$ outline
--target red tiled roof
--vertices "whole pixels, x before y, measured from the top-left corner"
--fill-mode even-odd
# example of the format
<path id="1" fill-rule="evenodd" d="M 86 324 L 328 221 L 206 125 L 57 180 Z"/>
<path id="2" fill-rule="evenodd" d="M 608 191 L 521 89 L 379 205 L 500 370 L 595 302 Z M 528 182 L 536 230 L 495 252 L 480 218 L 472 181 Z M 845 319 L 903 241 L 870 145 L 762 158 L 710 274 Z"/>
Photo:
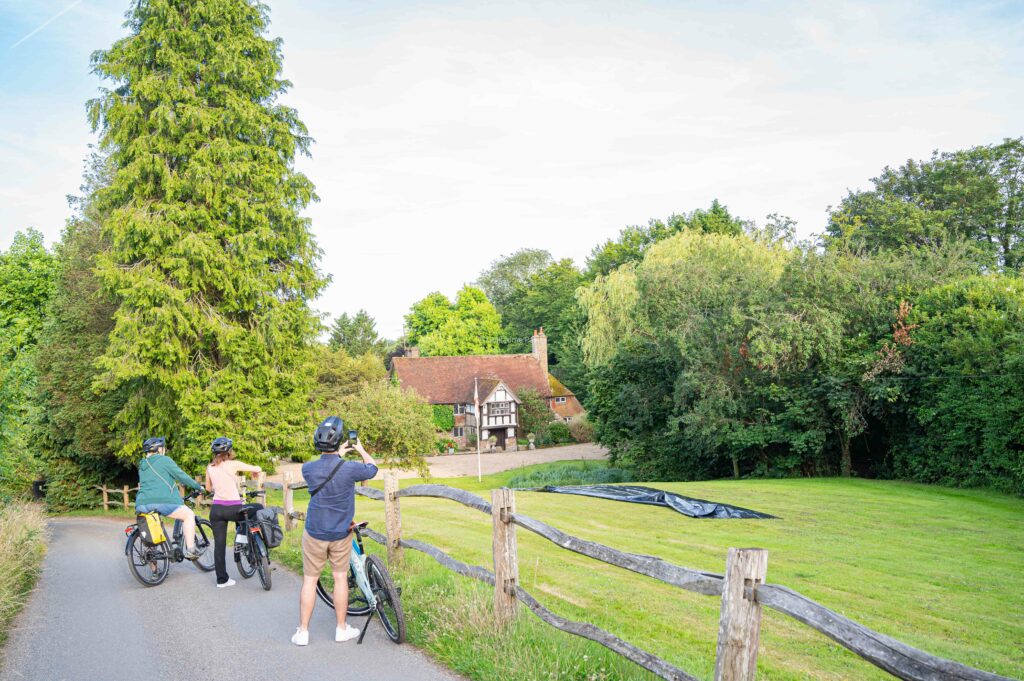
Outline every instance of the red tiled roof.
<path id="1" fill-rule="evenodd" d="M 413 389 L 432 404 L 472 403 L 474 396 L 474 379 L 481 379 L 480 400 L 486 397 L 483 385 L 483 379 L 501 379 L 515 394 L 524 388 L 531 388 L 544 397 L 551 397 L 553 393 L 549 378 L 537 358 L 530 354 L 507 355 L 442 356 L 436 357 L 393 357 L 393 373 L 402 385 Z M 567 394 L 573 394 L 563 387 Z"/>

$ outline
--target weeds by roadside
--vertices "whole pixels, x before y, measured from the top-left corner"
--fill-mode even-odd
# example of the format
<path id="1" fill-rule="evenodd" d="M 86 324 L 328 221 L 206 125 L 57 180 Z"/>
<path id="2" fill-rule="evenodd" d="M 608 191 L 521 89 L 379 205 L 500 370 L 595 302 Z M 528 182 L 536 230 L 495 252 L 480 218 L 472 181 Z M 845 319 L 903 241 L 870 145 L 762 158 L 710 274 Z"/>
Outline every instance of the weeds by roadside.
<path id="1" fill-rule="evenodd" d="M 0 506 L 0 645 L 6 641 L 8 629 L 14 618 L 21 609 L 39 574 L 45 550 L 46 518 L 41 505 L 18 502 L 12 502 Z"/>

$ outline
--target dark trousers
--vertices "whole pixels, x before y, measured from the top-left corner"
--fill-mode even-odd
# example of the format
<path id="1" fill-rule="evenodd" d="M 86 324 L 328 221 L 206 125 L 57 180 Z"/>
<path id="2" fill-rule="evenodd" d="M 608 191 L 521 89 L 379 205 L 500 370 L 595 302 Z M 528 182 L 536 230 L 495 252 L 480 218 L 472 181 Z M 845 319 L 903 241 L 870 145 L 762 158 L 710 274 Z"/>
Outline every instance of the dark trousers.
<path id="1" fill-rule="evenodd" d="M 239 505 L 227 505 L 213 504 L 209 513 L 215 541 L 215 569 L 218 584 L 226 583 L 229 579 L 226 567 L 227 531 L 229 522 L 238 522 L 240 518 L 240 513 L 243 506 Z"/>

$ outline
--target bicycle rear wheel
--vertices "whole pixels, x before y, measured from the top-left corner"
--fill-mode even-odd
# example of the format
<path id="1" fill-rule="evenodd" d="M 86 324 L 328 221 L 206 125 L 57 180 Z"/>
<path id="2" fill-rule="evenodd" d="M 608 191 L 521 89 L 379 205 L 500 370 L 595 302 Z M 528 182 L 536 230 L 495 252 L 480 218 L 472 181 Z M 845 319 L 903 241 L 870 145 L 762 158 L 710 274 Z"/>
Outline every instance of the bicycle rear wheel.
<path id="1" fill-rule="evenodd" d="M 163 582 L 169 572 L 170 558 L 168 551 L 168 541 L 152 547 L 146 545 L 136 532 L 132 537 L 127 555 L 127 559 L 131 574 L 142 585 L 147 587 L 156 586 Z"/>
<path id="2" fill-rule="evenodd" d="M 208 572 L 214 570 L 215 564 L 215 556 L 212 524 L 208 520 L 201 518 L 197 518 L 195 538 L 195 547 L 199 557 L 193 562 L 201 571 Z"/>
<path id="3" fill-rule="evenodd" d="M 252 537 L 254 559 L 263 589 L 269 591 L 272 587 L 272 577 L 269 553 L 261 533 Z"/>
<path id="4" fill-rule="evenodd" d="M 403 609 L 401 605 L 399 593 L 390 576 L 383 561 L 379 557 L 372 555 L 367 557 L 366 564 L 367 576 L 377 602 L 376 609 L 382 623 L 390 639 L 396 643 L 404 642 L 406 635 L 406 626 Z"/>

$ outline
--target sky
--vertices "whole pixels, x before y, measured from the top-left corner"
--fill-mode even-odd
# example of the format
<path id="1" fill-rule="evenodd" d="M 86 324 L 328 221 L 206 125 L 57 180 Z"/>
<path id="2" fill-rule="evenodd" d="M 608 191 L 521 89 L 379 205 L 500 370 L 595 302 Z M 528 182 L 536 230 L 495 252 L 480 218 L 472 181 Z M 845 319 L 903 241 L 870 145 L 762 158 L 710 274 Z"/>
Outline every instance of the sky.
<path id="1" fill-rule="evenodd" d="M 741 217 L 761 222 L 771 212 L 793 217 L 802 237 L 822 232 L 828 210 L 851 189 L 866 188 L 883 167 L 1024 134 L 1024 2 L 741 2 L 447 2 L 353 2 L 346 0 L 271 0 L 271 35 L 283 38 L 284 74 L 294 85 L 283 101 L 296 108 L 317 143 L 296 165 L 315 183 L 320 200 L 307 210 L 332 283 L 313 305 L 328 318 L 366 308 L 385 337 L 397 338 L 410 305 L 435 289 L 451 296 L 500 256 L 522 248 L 541 248 L 582 265 L 591 249 L 626 226 L 708 206 L 716 197 Z M 128 0 L 0 0 L 0 249 L 7 247 L 16 231 L 34 227 L 56 242 L 70 212 L 65 197 L 79 189 L 83 160 L 94 141 L 84 105 L 104 84 L 90 71 L 90 54 L 120 38 Z"/>

